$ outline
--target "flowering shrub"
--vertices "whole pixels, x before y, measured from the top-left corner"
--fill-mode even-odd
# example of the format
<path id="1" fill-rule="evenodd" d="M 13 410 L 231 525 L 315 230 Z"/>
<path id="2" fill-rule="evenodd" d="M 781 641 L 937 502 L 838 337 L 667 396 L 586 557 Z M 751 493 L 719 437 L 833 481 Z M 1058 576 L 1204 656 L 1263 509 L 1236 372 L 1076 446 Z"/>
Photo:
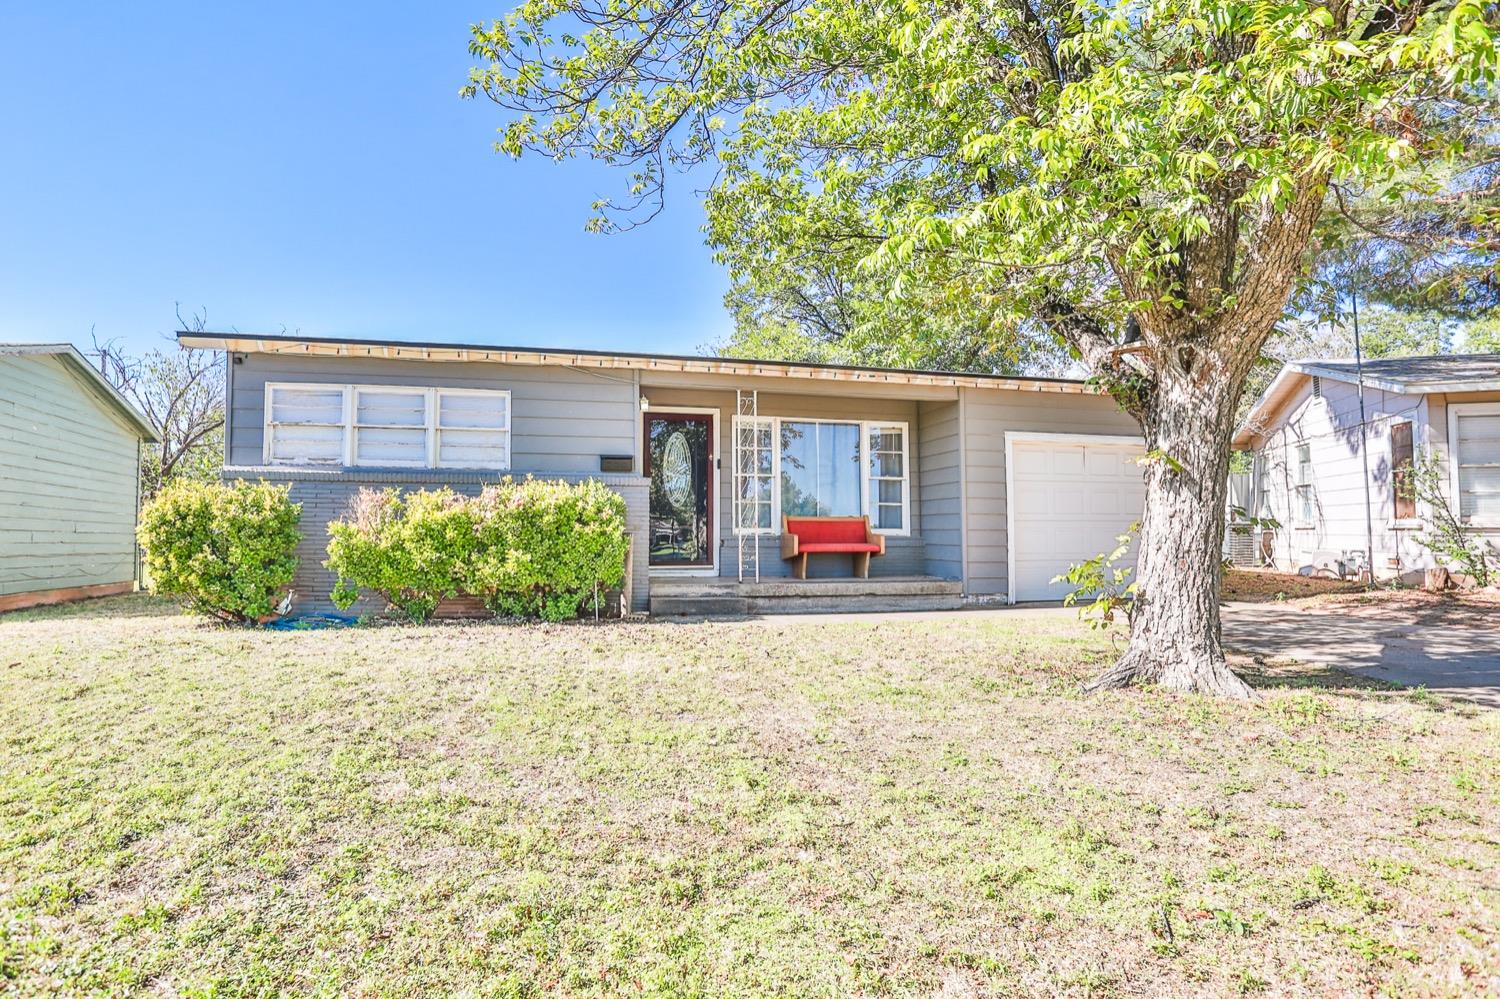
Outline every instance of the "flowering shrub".
<path id="1" fill-rule="evenodd" d="M 355 498 L 345 519 L 329 524 L 328 567 L 340 575 L 332 597 L 341 608 L 351 606 L 362 588 L 379 592 L 390 605 L 412 620 L 425 620 L 441 600 L 462 593 L 477 595 L 494 613 L 558 620 L 574 617 L 623 582 L 628 540 L 623 499 L 600 483 L 505 479 L 474 497 L 462 497 L 447 489 L 406 493 L 363 490 Z"/>
<path id="2" fill-rule="evenodd" d="M 153 591 L 182 598 L 190 609 L 242 624 L 272 616 L 289 590 L 298 564 L 295 550 L 300 538 L 300 505 L 289 501 L 287 486 L 237 481 L 232 485 L 181 479 L 170 482 L 142 508 L 138 533 Z"/>

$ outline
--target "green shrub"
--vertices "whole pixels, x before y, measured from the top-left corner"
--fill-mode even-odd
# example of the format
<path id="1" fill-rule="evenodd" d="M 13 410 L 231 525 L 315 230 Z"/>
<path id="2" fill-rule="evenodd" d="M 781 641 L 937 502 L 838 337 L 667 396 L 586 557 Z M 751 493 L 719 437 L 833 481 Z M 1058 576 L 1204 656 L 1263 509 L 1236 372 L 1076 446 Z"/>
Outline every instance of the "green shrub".
<path id="1" fill-rule="evenodd" d="M 1079 615 L 1093 629 L 1109 628 L 1114 622 L 1116 610 L 1124 611 L 1127 627 L 1133 626 L 1137 605 L 1138 584 L 1130 579 L 1134 571 L 1132 567 L 1119 565 L 1127 556 L 1141 525 L 1137 522 L 1130 525 L 1125 534 L 1116 537 L 1117 545 L 1112 551 L 1097 555 L 1083 562 L 1070 565 L 1066 571 L 1052 579 L 1052 583 L 1068 583 L 1076 588 L 1063 597 L 1064 607 L 1080 604 Z"/>
<path id="2" fill-rule="evenodd" d="M 572 486 L 565 482 L 528 479 L 520 482 L 508 480 L 487 488 L 474 502 L 480 539 L 466 577 L 466 589 L 484 599 L 487 607 L 499 614 L 561 620 L 576 616 L 587 607 L 595 608 L 602 592 L 622 584 L 629 542 L 625 527 L 624 498 L 593 479 Z"/>
<path id="3" fill-rule="evenodd" d="M 234 622 L 252 622 L 271 616 L 290 587 L 297 567 L 296 546 L 300 539 L 300 505 L 290 502 L 287 486 L 237 481 L 231 485 L 189 480 L 171 481 L 142 508 L 138 533 L 153 591 L 182 598 L 191 609 Z"/>
<path id="4" fill-rule="evenodd" d="M 1427 507 L 1425 528 L 1413 539 L 1432 553 L 1438 564 L 1455 568 L 1478 586 L 1488 586 L 1500 570 L 1500 557 L 1490 542 L 1467 524 L 1449 501 L 1448 476 L 1441 456 L 1432 450 L 1422 450 L 1409 469 L 1397 471 L 1397 489 L 1401 495 Z"/>
<path id="5" fill-rule="evenodd" d="M 628 543 L 623 499 L 600 483 L 507 479 L 468 499 L 445 489 L 401 494 L 366 490 L 357 495 L 346 518 L 329 524 L 328 567 L 340 575 L 332 597 L 341 608 L 353 604 L 361 589 L 375 590 L 410 620 L 426 620 L 440 600 L 465 592 L 479 597 L 496 614 L 560 620 L 576 616 L 609 589 L 622 584 Z"/>
<path id="6" fill-rule="evenodd" d="M 441 600 L 456 595 L 463 587 L 463 568 L 472 556 L 476 534 L 471 503 L 446 488 L 434 491 L 420 490 L 403 495 L 394 490 L 361 490 L 353 500 L 346 520 L 330 522 L 327 567 L 337 572 L 339 579 L 331 597 L 342 610 L 356 602 L 361 588 L 377 591 L 390 605 L 412 620 L 426 621 Z"/>

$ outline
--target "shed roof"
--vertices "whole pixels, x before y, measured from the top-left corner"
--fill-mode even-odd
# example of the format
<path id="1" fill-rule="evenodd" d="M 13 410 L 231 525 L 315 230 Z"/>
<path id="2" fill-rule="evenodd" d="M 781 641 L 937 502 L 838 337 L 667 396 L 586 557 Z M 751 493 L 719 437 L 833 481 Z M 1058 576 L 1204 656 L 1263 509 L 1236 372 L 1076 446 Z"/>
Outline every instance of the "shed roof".
<path id="1" fill-rule="evenodd" d="M 132 404 L 70 343 L 0 343 L 0 356 L 14 356 L 35 355 L 54 356 L 83 376 L 93 390 L 97 398 L 134 428 L 142 439 L 152 443 L 159 443 L 159 436 L 144 415 Z"/>
<path id="2" fill-rule="evenodd" d="M 943 371 L 718 357 L 556 348 L 271 334 L 224 333 L 181 331 L 176 337 L 183 347 L 251 353 L 316 356 L 369 357 L 446 362 L 476 361 L 518 364 L 627 369 L 733 375 L 742 377 L 763 376 L 880 384 L 1013 389 L 1094 395 L 1101 390 L 1082 379 L 981 374 Z"/>

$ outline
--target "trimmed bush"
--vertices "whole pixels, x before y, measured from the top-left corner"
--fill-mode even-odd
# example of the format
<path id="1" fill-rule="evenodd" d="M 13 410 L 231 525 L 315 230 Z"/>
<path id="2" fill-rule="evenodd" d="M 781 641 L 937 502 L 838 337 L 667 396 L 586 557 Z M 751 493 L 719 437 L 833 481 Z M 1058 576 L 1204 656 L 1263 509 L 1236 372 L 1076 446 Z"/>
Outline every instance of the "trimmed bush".
<path id="1" fill-rule="evenodd" d="M 292 583 L 298 562 L 295 550 L 300 538 L 300 505 L 289 501 L 289 487 L 240 481 L 229 484 L 184 480 L 170 482 L 142 508 L 138 535 L 153 591 L 179 597 L 193 610 L 236 623 L 255 622 L 273 616 Z"/>
<path id="2" fill-rule="evenodd" d="M 624 499 L 598 482 L 570 483 L 529 479 L 517 483 L 508 478 L 469 499 L 446 489 L 406 493 L 365 490 L 355 496 L 347 518 L 329 524 L 328 566 L 340 576 L 331 598 L 343 609 L 353 604 L 362 588 L 379 592 L 393 608 L 414 621 L 426 620 L 442 599 L 465 593 L 477 596 L 496 614 L 562 620 L 594 607 L 605 591 L 622 585 L 628 544 Z"/>
<path id="3" fill-rule="evenodd" d="M 357 601 L 360 588 L 376 591 L 394 608 L 413 621 L 426 621 L 441 600 L 454 596 L 463 589 L 463 568 L 472 556 L 477 535 L 470 503 L 447 488 L 434 491 L 417 491 L 403 495 L 394 490 L 361 490 L 352 501 L 346 520 L 330 522 L 327 567 L 338 573 L 339 579 L 330 599 L 343 610 Z"/>
<path id="4" fill-rule="evenodd" d="M 599 482 L 590 479 L 575 485 L 564 482 L 527 479 L 521 482 L 508 481 L 486 488 L 475 501 L 479 541 L 466 575 L 466 590 L 481 597 L 496 614 L 559 620 L 575 617 L 586 608 L 596 609 L 601 593 L 622 584 L 629 541 L 625 526 L 626 509 L 623 498 Z"/>

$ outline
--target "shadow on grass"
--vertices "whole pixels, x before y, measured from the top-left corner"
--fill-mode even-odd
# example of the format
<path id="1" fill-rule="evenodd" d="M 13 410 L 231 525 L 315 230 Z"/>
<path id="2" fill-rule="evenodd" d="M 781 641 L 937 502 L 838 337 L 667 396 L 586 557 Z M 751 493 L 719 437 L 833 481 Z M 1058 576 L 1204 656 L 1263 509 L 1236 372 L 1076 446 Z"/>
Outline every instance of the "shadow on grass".
<path id="1" fill-rule="evenodd" d="M 1251 687 L 1257 689 L 1317 689 L 1335 692 L 1394 692 L 1406 689 L 1397 684 L 1363 676 L 1332 667 L 1291 662 L 1279 663 L 1252 662 L 1236 664 L 1235 669 Z"/>
<path id="2" fill-rule="evenodd" d="M 174 617 L 183 613 L 183 609 L 176 601 L 143 593 L 104 597 L 0 613 L 0 624 L 39 621 L 64 621 L 80 619 L 135 618 L 159 618 Z"/>
<path id="3" fill-rule="evenodd" d="M 1252 688 L 1261 691 L 1315 690 L 1355 698 L 1384 700 L 1399 699 L 1421 704 L 1434 711 L 1445 712 L 1453 711 L 1465 716 L 1473 716 L 1477 710 L 1496 707 L 1484 691 L 1469 691 L 1461 688 L 1432 690 L 1421 686 L 1409 686 L 1365 676 L 1333 667 L 1289 661 L 1269 663 L 1263 662 L 1237 663 L 1234 668 Z"/>

